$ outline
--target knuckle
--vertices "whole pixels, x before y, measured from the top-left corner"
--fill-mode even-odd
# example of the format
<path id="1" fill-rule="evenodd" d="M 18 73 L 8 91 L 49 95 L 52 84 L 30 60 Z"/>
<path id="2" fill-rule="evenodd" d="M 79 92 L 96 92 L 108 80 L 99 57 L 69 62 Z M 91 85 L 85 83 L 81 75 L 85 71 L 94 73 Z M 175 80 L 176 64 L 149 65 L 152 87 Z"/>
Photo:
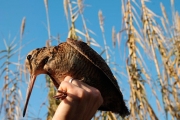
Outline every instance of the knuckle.
<path id="1" fill-rule="evenodd" d="M 101 92 L 97 89 L 96 88 L 94 93 L 96 93 L 94 95 L 97 100 L 98 101 L 99 101 L 100 106 L 103 102 L 103 99 L 101 95 Z"/>
<path id="2" fill-rule="evenodd" d="M 82 90 L 78 90 L 78 93 L 77 93 L 75 98 L 73 99 L 77 101 L 75 102 L 79 102 L 79 103 L 85 99 L 87 98 L 87 94 L 86 91 Z"/>
<path id="3" fill-rule="evenodd" d="M 81 98 L 82 98 L 87 94 L 85 90 L 81 90 L 79 93 L 78 97 Z"/>
<path id="4" fill-rule="evenodd" d="M 67 84 L 67 82 L 66 81 L 62 81 L 60 85 L 63 86 Z"/>
<path id="5" fill-rule="evenodd" d="M 95 97 L 97 97 L 101 96 L 101 94 L 99 90 L 97 89 L 95 89 L 94 92 Z"/>

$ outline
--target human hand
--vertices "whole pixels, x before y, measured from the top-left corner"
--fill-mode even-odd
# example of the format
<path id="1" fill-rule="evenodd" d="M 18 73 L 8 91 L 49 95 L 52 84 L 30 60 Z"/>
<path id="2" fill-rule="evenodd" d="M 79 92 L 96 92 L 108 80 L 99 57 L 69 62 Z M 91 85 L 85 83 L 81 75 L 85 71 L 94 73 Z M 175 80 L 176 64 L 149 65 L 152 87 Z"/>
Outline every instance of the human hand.
<path id="1" fill-rule="evenodd" d="M 97 110 L 101 105 L 103 103 L 103 99 L 99 90 L 88 85 L 84 83 L 74 79 L 71 84 L 69 81 L 72 78 L 69 76 L 67 76 L 61 84 L 58 90 L 63 91 L 64 91 L 68 94 L 67 95 L 61 102 L 58 107 L 52 120 L 74 120 L 72 119 L 79 120 L 90 120 L 93 116 Z M 57 93 L 57 95 L 59 94 L 61 93 Z"/>

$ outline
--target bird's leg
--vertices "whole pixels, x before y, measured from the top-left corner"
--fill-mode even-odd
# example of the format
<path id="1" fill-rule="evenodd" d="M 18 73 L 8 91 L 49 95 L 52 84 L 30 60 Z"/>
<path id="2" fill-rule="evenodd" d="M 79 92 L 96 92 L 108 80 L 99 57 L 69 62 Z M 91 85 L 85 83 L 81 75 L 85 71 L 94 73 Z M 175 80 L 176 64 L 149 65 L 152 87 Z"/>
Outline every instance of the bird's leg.
<path id="1" fill-rule="evenodd" d="M 62 100 L 66 98 L 67 97 L 67 93 L 63 91 L 58 90 L 58 95 L 53 96 L 53 98 L 57 99 L 61 99 Z"/>

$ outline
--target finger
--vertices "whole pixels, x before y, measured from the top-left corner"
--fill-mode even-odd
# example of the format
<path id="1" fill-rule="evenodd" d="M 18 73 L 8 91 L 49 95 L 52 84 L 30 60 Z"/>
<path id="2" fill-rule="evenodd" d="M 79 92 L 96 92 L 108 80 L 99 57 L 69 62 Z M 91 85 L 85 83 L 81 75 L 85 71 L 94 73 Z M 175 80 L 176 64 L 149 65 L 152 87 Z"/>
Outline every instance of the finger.
<path id="1" fill-rule="evenodd" d="M 103 102 L 103 99 L 99 90 L 95 88 L 88 85 L 87 84 L 80 81 L 72 78 L 71 76 L 67 76 L 64 80 L 65 81 L 69 81 L 67 82 L 71 85 L 78 86 L 80 88 L 81 88 L 90 94 L 92 94 L 92 96 L 90 96 L 97 99 L 97 101 L 95 101 L 97 105 L 98 103 L 99 107 Z M 92 98 L 89 98 L 87 99 L 91 101 L 90 99 Z M 72 83 L 69 83 L 70 82 Z"/>
<path id="2" fill-rule="evenodd" d="M 102 105 L 103 101 L 103 99 L 100 92 L 98 91 L 100 90 L 95 89 L 97 90 L 92 92 L 94 93 L 90 93 L 90 95 L 88 96 L 91 96 L 87 99 L 87 103 L 92 103 L 88 105 L 88 111 L 89 109 L 88 113 L 87 111 L 88 115 L 85 115 L 85 119 L 90 119 L 95 115 L 96 111 L 93 110 L 96 110 Z"/>
<path id="3" fill-rule="evenodd" d="M 92 92 L 90 91 L 94 90 L 96 89 L 88 85 L 87 84 L 80 81 L 71 77 L 72 76 L 66 76 L 64 80 L 65 81 L 66 81 L 76 86 L 78 86 L 78 87 L 83 89 L 87 91 L 88 92 Z"/>
<path id="4" fill-rule="evenodd" d="M 62 81 L 58 89 L 58 91 L 62 91 L 61 92 L 57 92 L 56 96 L 57 95 L 62 95 L 62 92 L 67 93 L 66 95 L 68 96 L 65 98 L 69 97 L 73 97 L 72 96 L 76 97 L 81 98 L 82 94 L 84 94 L 85 91 L 87 91 L 73 84 L 66 81 Z"/>

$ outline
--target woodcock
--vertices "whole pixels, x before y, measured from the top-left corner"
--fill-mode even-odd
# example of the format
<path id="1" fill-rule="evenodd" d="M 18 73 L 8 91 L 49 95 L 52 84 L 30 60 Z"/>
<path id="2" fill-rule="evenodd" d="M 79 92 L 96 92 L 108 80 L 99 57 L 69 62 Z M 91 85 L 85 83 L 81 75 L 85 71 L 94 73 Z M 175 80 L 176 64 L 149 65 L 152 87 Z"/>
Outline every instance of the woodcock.
<path id="1" fill-rule="evenodd" d="M 123 99 L 123 96 L 120 90 L 116 79 L 113 75 L 110 69 L 106 63 L 100 55 L 98 54 L 90 47 L 85 43 L 84 42 L 71 39 L 67 39 L 67 42 L 60 43 L 58 46 L 52 47 L 48 47 L 38 48 L 32 51 L 28 54 L 26 59 L 25 64 L 28 69 L 30 73 L 30 82 L 29 84 L 27 96 L 23 113 L 23 117 L 25 114 L 28 103 L 32 90 L 34 83 L 38 74 L 48 74 L 52 80 L 56 88 L 58 88 L 60 84 L 64 79 L 67 75 L 68 75 L 76 79 L 81 80 L 87 84 L 96 88 L 100 91 L 103 98 L 103 103 L 100 107 L 99 110 L 107 111 L 111 111 L 115 113 L 119 113 L 122 117 L 129 115 L 129 113 L 128 108 L 127 108 Z"/>

